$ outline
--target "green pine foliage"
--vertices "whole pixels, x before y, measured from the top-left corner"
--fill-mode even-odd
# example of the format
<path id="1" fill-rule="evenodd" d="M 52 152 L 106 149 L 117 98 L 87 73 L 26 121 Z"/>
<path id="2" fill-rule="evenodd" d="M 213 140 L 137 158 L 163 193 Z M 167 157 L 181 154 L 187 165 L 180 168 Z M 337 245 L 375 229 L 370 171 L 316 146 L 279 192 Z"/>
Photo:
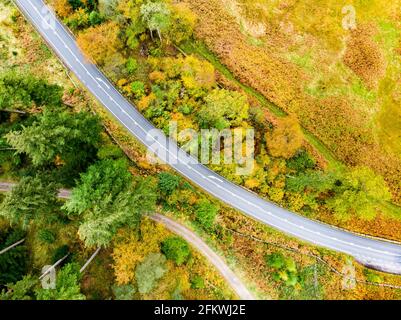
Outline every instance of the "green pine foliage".
<path id="1" fill-rule="evenodd" d="M 14 283 L 22 279 L 25 274 L 26 274 L 28 266 L 28 259 L 29 257 L 27 247 L 23 244 L 22 244 L 8 251 L 0 256 L 0 291 L 6 284 Z M 10 229 L 4 232 L 0 232 L 0 250 L 1 250 L 17 242 L 25 237 L 25 232 L 21 230 L 17 229 Z"/>
<path id="2" fill-rule="evenodd" d="M 123 226 L 137 227 L 141 220 L 141 216 L 152 211 L 155 205 L 156 198 L 155 185 L 150 178 L 135 177 L 134 180 L 128 170 L 128 166 L 126 160 L 118 160 L 106 159 L 97 162 L 89 168 L 87 172 L 81 175 L 81 179 L 78 185 L 73 191 L 71 197 L 64 206 L 64 208 L 70 216 L 78 216 L 82 221 L 79 228 L 79 235 L 87 247 L 97 246 L 108 246 L 113 237 L 119 228 Z"/>
<path id="3" fill-rule="evenodd" d="M 46 106 L 55 107 L 61 105 L 62 92 L 62 88 L 57 85 L 48 84 L 45 80 L 36 78 L 30 75 L 23 75 L 15 71 L 10 71 L 0 75 L 0 109 L 19 109 L 26 110 L 31 108 L 34 106 L 39 107 Z"/>
<path id="4" fill-rule="evenodd" d="M 12 224 L 20 226 L 25 229 L 29 226 L 31 222 L 42 222 L 49 223 L 57 219 L 57 212 L 58 202 L 57 195 L 59 186 L 43 174 L 31 177 L 29 176 L 23 177 L 17 185 L 6 196 L 0 207 L 0 216 L 3 217 Z"/>
<path id="5" fill-rule="evenodd" d="M 80 269 L 79 265 L 74 263 L 70 263 L 65 265 L 57 274 L 56 281 L 56 289 L 48 289 L 40 288 L 36 290 L 36 296 L 37 300 L 84 300 L 87 298 L 81 292 L 80 286 L 80 282 L 81 276 L 79 270 Z"/>
<path id="6" fill-rule="evenodd" d="M 80 164 L 85 163 L 92 158 L 95 153 L 96 148 L 100 142 L 100 133 L 102 129 L 98 118 L 86 112 L 72 113 L 66 111 L 60 112 L 45 110 L 37 119 L 33 124 L 18 131 L 12 131 L 6 135 L 7 142 L 20 153 L 27 154 L 35 166 L 43 165 L 56 162 L 57 157 L 61 161 L 71 164 Z"/>
<path id="7" fill-rule="evenodd" d="M 172 194 L 173 192 L 179 188 L 181 180 L 181 178 L 177 176 L 167 172 L 163 172 L 158 175 L 159 180 L 158 183 L 158 188 L 162 193 L 163 195 L 168 196 Z"/>
<path id="8" fill-rule="evenodd" d="M 34 300 L 34 288 L 38 285 L 39 281 L 37 277 L 31 275 L 27 275 L 20 280 L 14 283 L 6 285 L 8 286 L 0 292 L 0 301 L 11 300 L 19 300 L 17 301 L 26 300 Z"/>

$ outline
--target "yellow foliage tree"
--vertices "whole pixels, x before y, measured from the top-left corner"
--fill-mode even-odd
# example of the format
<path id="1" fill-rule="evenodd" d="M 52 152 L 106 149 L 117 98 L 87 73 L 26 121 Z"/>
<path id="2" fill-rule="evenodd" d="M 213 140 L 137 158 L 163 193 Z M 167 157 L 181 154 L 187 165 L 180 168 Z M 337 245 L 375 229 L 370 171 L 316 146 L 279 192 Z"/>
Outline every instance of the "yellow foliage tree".
<path id="1" fill-rule="evenodd" d="M 114 56 L 122 48 L 122 44 L 118 36 L 119 28 L 114 22 L 110 22 L 98 26 L 92 27 L 80 33 L 77 38 L 77 43 L 84 53 L 89 60 L 96 62 L 101 65 L 105 64 L 107 60 Z"/>
<path id="2" fill-rule="evenodd" d="M 160 252 L 160 242 L 169 235 L 168 231 L 160 224 L 156 224 L 148 219 L 144 219 L 141 224 L 140 231 L 141 238 L 136 232 L 124 230 L 118 236 L 114 247 L 112 256 L 114 261 L 113 266 L 117 284 L 122 285 L 132 282 L 135 278 L 135 269 L 138 263 L 140 263 L 149 253 Z"/>
<path id="3" fill-rule="evenodd" d="M 281 119 L 271 133 L 270 132 L 266 134 L 266 141 L 270 154 L 275 157 L 280 157 L 288 159 L 294 156 L 296 152 L 300 149 L 303 143 L 303 136 L 301 128 L 296 118 L 290 116 L 283 119 Z"/>
<path id="4" fill-rule="evenodd" d="M 73 12 L 72 8 L 68 2 L 68 0 L 53 0 L 52 3 L 53 6 L 56 12 L 61 18 L 65 18 L 69 16 Z"/>

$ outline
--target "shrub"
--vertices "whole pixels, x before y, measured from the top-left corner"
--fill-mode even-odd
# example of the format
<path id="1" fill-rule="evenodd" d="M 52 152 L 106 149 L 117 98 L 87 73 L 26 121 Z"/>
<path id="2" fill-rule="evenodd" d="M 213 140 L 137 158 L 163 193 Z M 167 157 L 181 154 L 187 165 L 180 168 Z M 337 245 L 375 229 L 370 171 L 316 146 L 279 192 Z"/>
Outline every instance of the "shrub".
<path id="1" fill-rule="evenodd" d="M 307 170 L 308 169 L 312 169 L 314 168 L 316 164 L 315 160 L 310 157 L 308 153 L 304 150 L 303 150 L 296 155 L 288 160 L 287 161 L 287 167 L 298 172 L 303 172 Z"/>
<path id="2" fill-rule="evenodd" d="M 114 159 L 116 160 L 124 157 L 124 152 L 117 146 L 113 144 L 107 144 L 109 145 L 104 145 L 100 147 L 97 153 L 97 157 L 101 160 L 108 159 Z"/>
<path id="3" fill-rule="evenodd" d="M 129 285 L 114 285 L 112 289 L 114 294 L 115 300 L 132 300 L 136 291 L 135 287 L 133 285 L 127 284 Z"/>
<path id="4" fill-rule="evenodd" d="M 52 231 L 47 229 L 43 229 L 38 232 L 38 236 L 39 240 L 43 242 L 48 244 L 52 244 L 56 240 L 56 236 Z"/>
<path id="5" fill-rule="evenodd" d="M 221 130 L 233 126 L 239 126 L 243 120 L 248 119 L 248 113 L 249 105 L 245 96 L 237 92 L 220 89 L 215 89 L 206 97 L 205 101 L 206 103 L 202 105 L 201 109 L 198 114 L 199 122 L 200 127 L 204 128 L 213 127 Z"/>
<path id="6" fill-rule="evenodd" d="M 162 251 L 168 259 L 172 260 L 178 265 L 180 265 L 187 261 L 190 255 L 190 248 L 187 242 L 181 238 L 179 237 L 171 237 L 162 242 L 162 248 L 161 246 Z"/>
<path id="7" fill-rule="evenodd" d="M 140 99 L 144 97 L 145 95 L 145 86 L 143 82 L 139 81 L 135 81 L 131 83 L 131 88 L 133 95 L 134 93 L 135 98 Z"/>
<path id="8" fill-rule="evenodd" d="M 160 190 L 163 194 L 168 196 L 172 194 L 179 187 L 181 179 L 180 177 L 174 175 L 167 172 L 163 172 L 158 175 L 159 179 L 158 186 Z"/>
<path id="9" fill-rule="evenodd" d="M 195 215 L 196 217 L 196 221 L 204 228 L 208 230 L 212 228 L 214 224 L 214 222 L 220 208 L 216 205 L 214 205 L 209 201 L 205 199 L 200 201 L 196 207 Z"/>
<path id="10" fill-rule="evenodd" d="M 303 142 L 303 136 L 300 125 L 296 119 L 292 117 L 287 117 L 280 120 L 276 128 L 274 128 L 272 133 L 266 133 L 266 142 L 269 149 L 270 154 L 275 157 L 282 157 L 286 159 L 292 158 L 301 147 Z"/>
<path id="11" fill-rule="evenodd" d="M 133 74 L 137 71 L 138 65 L 137 61 L 133 58 L 129 58 L 126 63 L 126 69 L 129 74 Z"/>
<path id="12" fill-rule="evenodd" d="M 205 285 L 204 280 L 201 276 L 197 275 L 195 275 L 191 280 L 191 288 L 194 289 L 201 289 L 205 288 Z"/>
<path id="13" fill-rule="evenodd" d="M 352 31 L 351 36 L 347 44 L 347 48 L 343 59 L 345 64 L 350 68 L 363 80 L 365 84 L 371 88 L 376 87 L 381 77 L 385 74 L 386 66 L 385 58 L 383 54 L 380 50 L 379 45 L 374 41 L 373 32 L 368 26 L 359 26 L 357 29 Z"/>
<path id="14" fill-rule="evenodd" d="M 281 253 L 273 253 L 269 255 L 266 255 L 265 260 L 267 265 L 276 271 L 273 274 L 273 279 L 277 281 L 282 281 L 288 286 L 295 286 L 298 282 L 297 268 L 295 262 L 292 258 L 288 257 L 284 257 Z"/>
<path id="15" fill-rule="evenodd" d="M 104 21 L 103 17 L 96 11 L 92 11 L 89 15 L 89 21 L 91 26 L 94 26 L 100 24 Z"/>

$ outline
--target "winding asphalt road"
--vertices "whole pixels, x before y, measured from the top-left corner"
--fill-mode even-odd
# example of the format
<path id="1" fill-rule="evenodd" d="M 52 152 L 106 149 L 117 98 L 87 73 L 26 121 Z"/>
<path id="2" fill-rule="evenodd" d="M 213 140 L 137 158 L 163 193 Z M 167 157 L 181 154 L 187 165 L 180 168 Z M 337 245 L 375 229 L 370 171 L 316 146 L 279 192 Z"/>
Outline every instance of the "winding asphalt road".
<path id="1" fill-rule="evenodd" d="M 254 296 L 228 266 L 221 257 L 214 252 L 206 243 L 193 232 L 182 225 L 167 217 L 159 214 L 151 214 L 149 217 L 156 222 L 164 225 L 168 229 L 174 233 L 182 237 L 202 254 L 218 271 L 231 287 L 241 300 L 257 300 Z M 15 183 L 4 182 L 0 182 L 0 192 L 10 192 L 15 185 Z M 71 195 L 71 191 L 66 189 L 60 189 L 58 195 L 58 197 L 62 199 L 69 199 Z M 24 239 L 5 249 L 8 251 L 13 247 L 24 241 Z M 90 262 L 89 260 L 81 270 L 83 270 Z M 0 250 L 0 254 L 5 253 Z"/>
<path id="2" fill-rule="evenodd" d="M 78 47 L 74 38 L 47 7 L 42 0 L 14 0 L 27 19 L 31 22 L 63 62 L 116 119 L 135 137 L 162 160 L 167 163 L 182 175 L 215 197 L 255 219 L 285 233 L 313 244 L 351 255 L 358 261 L 363 264 L 382 271 L 401 274 L 401 246 L 393 243 L 364 237 L 308 219 L 283 209 L 232 183 L 210 170 L 178 147 L 176 143 L 166 137 L 141 115 L 139 111 L 119 93 L 97 67 L 86 60 Z"/>

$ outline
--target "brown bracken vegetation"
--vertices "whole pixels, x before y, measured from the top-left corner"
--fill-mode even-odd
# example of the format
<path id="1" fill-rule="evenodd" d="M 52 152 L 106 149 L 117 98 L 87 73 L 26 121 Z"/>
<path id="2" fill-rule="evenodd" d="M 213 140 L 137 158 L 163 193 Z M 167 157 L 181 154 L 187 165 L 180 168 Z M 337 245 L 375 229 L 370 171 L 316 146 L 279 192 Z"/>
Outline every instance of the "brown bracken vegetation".
<path id="1" fill-rule="evenodd" d="M 373 40 L 374 34 L 375 36 L 374 26 L 366 25 L 368 26 L 360 26 L 356 29 L 352 31 L 349 40 L 348 40 L 345 54 L 343 58 L 345 64 L 357 74 L 365 83 L 369 88 L 376 88 L 380 79 L 384 76 L 386 67 L 384 56 L 380 49 L 378 44 Z"/>
<path id="2" fill-rule="evenodd" d="M 231 16 L 221 2 L 217 0 L 185 0 L 199 17 L 195 33 L 198 39 L 202 40 L 207 46 L 233 73 L 241 82 L 254 88 L 275 104 L 288 113 L 297 116 L 302 126 L 313 134 L 331 150 L 338 159 L 352 166 L 357 165 L 369 166 L 377 173 L 384 176 L 391 189 L 394 201 L 401 204 L 401 160 L 397 156 L 388 154 L 374 136 L 368 110 L 359 110 L 356 104 L 340 96 L 314 97 L 306 92 L 303 85 L 308 79 L 307 73 L 300 67 L 286 60 L 275 51 L 274 42 L 268 46 L 259 46 L 250 44 L 249 39 L 241 30 L 234 17 Z M 357 29 L 352 35 L 344 58 L 352 69 L 365 81 L 375 85 L 374 77 L 379 77 L 383 72 L 384 65 L 383 57 L 374 44 L 370 32 Z M 324 93 L 326 89 L 324 82 L 319 90 Z M 363 39 L 369 40 L 366 44 L 362 44 Z"/>

